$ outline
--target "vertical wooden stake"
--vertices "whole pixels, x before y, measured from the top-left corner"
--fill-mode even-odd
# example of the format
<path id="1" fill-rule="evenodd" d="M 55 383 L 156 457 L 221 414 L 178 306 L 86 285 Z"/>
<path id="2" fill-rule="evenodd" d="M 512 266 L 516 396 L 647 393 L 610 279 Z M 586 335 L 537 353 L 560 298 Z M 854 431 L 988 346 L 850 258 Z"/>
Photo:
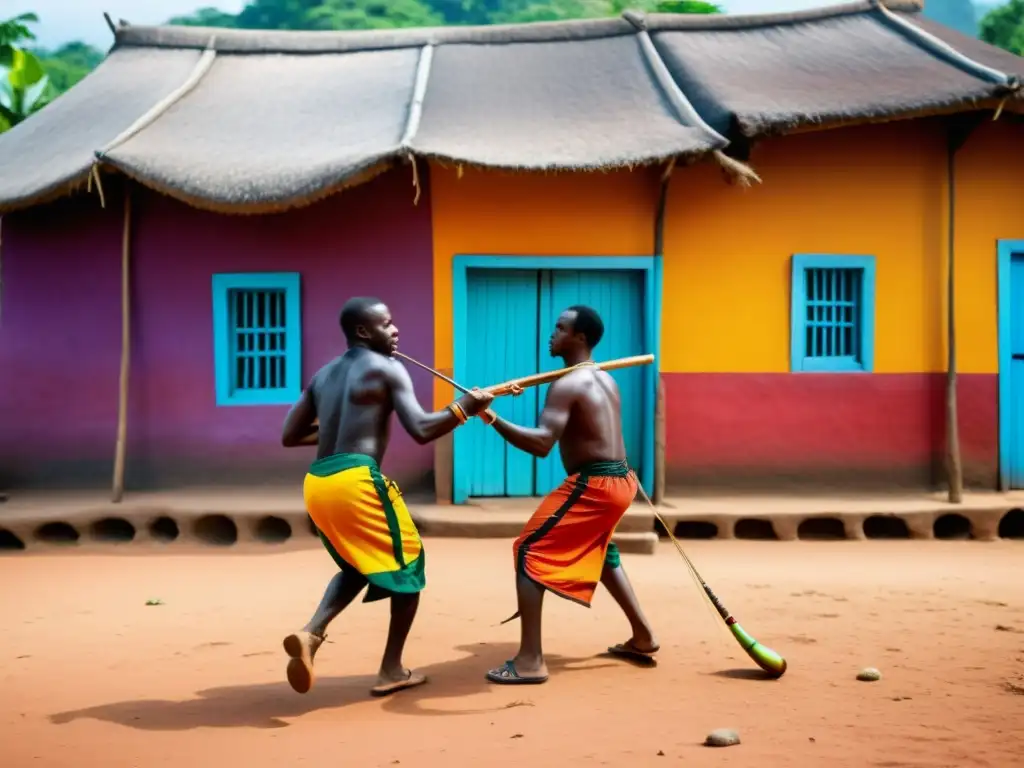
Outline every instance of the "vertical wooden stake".
<path id="1" fill-rule="evenodd" d="M 947 156 L 948 202 L 948 244 L 947 301 L 948 305 L 947 330 L 948 359 L 946 377 L 946 409 L 948 502 L 956 504 L 962 503 L 963 487 L 962 465 L 958 427 L 957 371 L 955 309 L 956 286 L 955 275 L 955 158 L 958 147 L 957 138 L 951 135 L 948 142 Z"/>
<path id="2" fill-rule="evenodd" d="M 654 492 L 652 499 L 655 505 L 663 504 L 666 488 L 666 482 L 665 478 L 666 470 L 665 454 L 666 444 L 666 419 L 664 385 L 659 375 L 657 389 L 657 399 L 655 421 L 655 459 Z"/>
<path id="3" fill-rule="evenodd" d="M 113 503 L 121 503 L 124 491 L 126 449 L 128 393 L 130 362 L 130 258 L 131 226 L 131 182 L 125 181 L 124 214 L 122 249 L 122 269 L 121 292 L 122 316 L 121 352 L 119 388 L 118 418 L 112 496 Z"/>
<path id="4" fill-rule="evenodd" d="M 665 491 L 665 457 L 666 419 L 663 386 L 659 371 L 657 371 L 654 437 L 655 441 L 654 452 L 654 485 L 651 495 L 653 503 L 658 506 L 663 502 Z M 664 251 L 664 224 L 669 184 L 676 162 L 673 157 L 668 163 L 661 176 L 654 225 L 654 236 L 653 251 L 656 258 L 662 258 Z M 660 350 L 651 350 L 656 355 L 660 355 Z"/>

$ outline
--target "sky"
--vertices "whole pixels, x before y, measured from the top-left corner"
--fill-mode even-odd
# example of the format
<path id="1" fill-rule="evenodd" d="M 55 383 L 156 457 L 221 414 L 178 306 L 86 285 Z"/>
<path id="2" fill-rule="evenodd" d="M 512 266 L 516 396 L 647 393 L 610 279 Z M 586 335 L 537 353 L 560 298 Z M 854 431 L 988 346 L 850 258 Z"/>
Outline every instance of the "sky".
<path id="1" fill-rule="evenodd" d="M 51 49 L 71 40 L 81 40 L 105 51 L 112 44 L 112 37 L 102 15 L 105 10 L 115 22 L 120 18 L 135 24 L 159 24 L 176 15 L 185 15 L 203 6 L 212 6 L 228 12 L 237 12 L 245 5 L 245 0 L 0 0 L 0 20 L 33 10 L 41 20 L 35 28 L 38 46 Z M 842 0 L 718 0 L 729 13 L 752 13 L 786 11 L 833 4 Z"/>

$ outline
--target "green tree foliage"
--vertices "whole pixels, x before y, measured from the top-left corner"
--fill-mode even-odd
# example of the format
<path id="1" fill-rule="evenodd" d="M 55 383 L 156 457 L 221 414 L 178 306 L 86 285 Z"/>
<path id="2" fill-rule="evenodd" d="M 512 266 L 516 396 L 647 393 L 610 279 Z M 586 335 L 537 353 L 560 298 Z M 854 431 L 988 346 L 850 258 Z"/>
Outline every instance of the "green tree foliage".
<path id="1" fill-rule="evenodd" d="M 689 14 L 717 14 L 723 12 L 722 8 L 718 5 L 698 0 L 663 0 L 654 4 L 653 12 L 662 13 Z"/>
<path id="2" fill-rule="evenodd" d="M 451 25 L 475 25 L 608 17 L 618 15 L 627 8 L 664 13 L 721 13 L 720 6 L 697 0 L 304 0 L 251 0 L 236 17 L 208 7 L 190 15 L 173 18 L 169 23 L 181 25 L 293 30 L 306 29 L 375 29 L 420 26 Z"/>
<path id="3" fill-rule="evenodd" d="M 613 17 L 628 9 L 657 13 L 702 14 L 721 13 L 722 9 L 717 5 L 697 0 L 528 0 L 524 2 L 505 2 L 503 8 L 492 12 L 489 19 L 490 23 L 513 23 Z"/>
<path id="4" fill-rule="evenodd" d="M 189 15 L 173 17 L 167 23 L 171 25 L 210 27 L 236 27 L 236 16 L 213 7 L 204 7 Z"/>
<path id="5" fill-rule="evenodd" d="M 55 94 L 63 93 L 81 80 L 91 71 L 97 67 L 104 57 L 104 53 L 82 42 L 70 42 L 53 51 L 35 50 L 41 62 Z"/>
<path id="6" fill-rule="evenodd" d="M 235 27 L 251 29 L 315 30 L 346 29 L 377 29 L 416 26 L 431 26 L 444 24 L 444 17 L 421 0 L 252 0 L 235 18 Z"/>
<path id="7" fill-rule="evenodd" d="M 24 47 L 24 43 L 36 39 L 28 24 L 38 23 L 38 17 L 31 12 L 0 22 L 0 132 L 6 131 L 43 107 L 49 101 L 49 83 L 41 61 L 34 53 Z"/>
<path id="8" fill-rule="evenodd" d="M 301 28 L 318 30 L 361 29 L 384 29 L 389 28 L 439 26 L 445 23 L 443 17 L 420 0 L 325 0 L 304 13 Z"/>
<path id="9" fill-rule="evenodd" d="M 1011 0 L 1006 5 L 992 9 L 982 19 L 980 25 L 980 36 L 985 41 L 1019 55 L 1024 55 L 1024 0 Z"/>

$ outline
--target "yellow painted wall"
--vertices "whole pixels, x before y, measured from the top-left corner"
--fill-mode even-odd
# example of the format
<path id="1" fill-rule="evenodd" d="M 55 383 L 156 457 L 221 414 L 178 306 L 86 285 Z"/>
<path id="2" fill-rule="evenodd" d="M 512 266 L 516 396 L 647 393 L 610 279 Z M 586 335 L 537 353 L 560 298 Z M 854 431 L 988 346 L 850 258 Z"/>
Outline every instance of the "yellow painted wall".
<path id="1" fill-rule="evenodd" d="M 642 255 L 653 253 L 653 213 L 658 191 L 657 171 L 646 169 L 608 173 L 552 174 L 517 174 L 466 170 L 460 177 L 454 169 L 432 165 L 430 179 L 434 251 L 435 365 L 441 369 L 453 366 L 452 301 L 452 258 L 456 255 L 555 255 L 559 256 Z M 451 387 L 437 382 L 434 392 L 435 407 L 441 407 L 451 399 Z"/>
<path id="2" fill-rule="evenodd" d="M 714 168 L 697 167 L 673 180 L 668 207 L 664 276 L 665 292 L 674 296 L 664 304 L 662 369 L 683 372 L 789 372 L 791 256 L 795 253 L 854 254 L 876 256 L 876 318 L 875 365 L 877 373 L 942 370 L 941 281 L 943 258 L 944 143 L 941 133 L 920 124 L 895 124 L 798 135 L 767 141 L 757 147 L 751 161 L 764 183 L 747 189 L 724 185 Z"/>
<path id="3" fill-rule="evenodd" d="M 1002 120 L 995 122 L 986 121 L 968 141 L 957 156 L 956 311 L 959 369 L 968 372 L 997 372 L 998 341 L 997 334 L 997 241 L 1001 239 L 1024 240 L 1024 124 Z"/>
<path id="4" fill-rule="evenodd" d="M 944 130 L 936 119 L 851 128 L 766 140 L 757 147 L 751 160 L 764 182 L 747 189 L 724 184 L 719 168 L 710 162 L 677 170 L 672 182 L 666 221 L 661 369 L 665 372 L 787 372 L 789 368 L 790 310 L 790 257 L 795 253 L 867 254 L 876 256 L 876 373 L 939 372 L 945 369 L 946 155 Z M 657 169 L 601 174 L 508 174 L 467 170 L 461 179 L 453 169 L 431 168 L 434 249 L 435 365 L 452 366 L 451 258 L 456 254 L 539 255 L 638 255 L 652 252 Z M 1024 237 L 1024 218 L 1020 215 L 1024 176 L 1024 126 L 1006 121 L 983 126 L 958 156 L 957 300 L 960 371 L 993 374 L 996 370 L 996 240 Z M 435 387 L 435 405 L 441 406 L 452 395 L 444 385 Z"/>
<path id="5" fill-rule="evenodd" d="M 947 262 L 947 179 L 945 134 L 938 120 L 922 120 L 803 134 L 766 141 L 757 147 L 751 161 L 765 183 L 746 189 L 721 184 L 715 168 L 701 165 L 676 175 L 670 195 L 667 221 L 661 370 L 684 372 L 784 372 L 789 370 L 791 256 L 795 253 L 863 254 L 876 256 L 875 371 L 881 373 L 936 372 L 946 370 L 945 281 Z M 957 156 L 957 293 L 958 369 L 966 374 L 997 372 L 996 243 L 999 238 L 1024 238 L 1024 219 L 1020 216 L 1024 174 L 1024 126 L 1007 122 L 984 124 Z"/>

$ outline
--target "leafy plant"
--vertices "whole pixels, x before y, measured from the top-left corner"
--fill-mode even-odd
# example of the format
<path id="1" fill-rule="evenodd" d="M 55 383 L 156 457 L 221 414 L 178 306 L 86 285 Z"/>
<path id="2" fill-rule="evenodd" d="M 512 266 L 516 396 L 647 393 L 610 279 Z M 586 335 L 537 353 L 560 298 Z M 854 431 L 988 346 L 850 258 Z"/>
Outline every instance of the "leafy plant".
<path id="1" fill-rule="evenodd" d="M 7 130 L 22 121 L 31 114 L 43 108 L 52 98 L 47 77 L 41 61 L 34 53 L 21 46 L 22 41 L 35 40 L 35 36 L 27 24 L 39 22 L 35 13 L 25 13 L 0 23 L 0 132 Z"/>
<path id="2" fill-rule="evenodd" d="M 1024 55 L 1024 0 L 1011 0 L 1009 2 L 988 12 L 982 19 L 980 25 L 980 36 L 985 41 L 1019 55 Z"/>

